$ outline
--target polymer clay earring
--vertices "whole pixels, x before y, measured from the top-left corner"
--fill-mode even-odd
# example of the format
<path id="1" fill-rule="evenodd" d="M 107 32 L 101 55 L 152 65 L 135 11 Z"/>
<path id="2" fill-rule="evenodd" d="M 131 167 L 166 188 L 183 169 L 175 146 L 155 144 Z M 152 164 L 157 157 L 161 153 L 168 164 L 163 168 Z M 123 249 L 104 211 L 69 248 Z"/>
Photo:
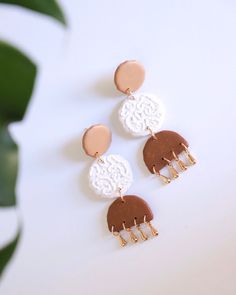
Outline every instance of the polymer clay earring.
<path id="1" fill-rule="evenodd" d="M 95 159 L 89 170 L 89 183 L 91 188 L 97 195 L 108 198 L 117 198 L 110 206 L 108 210 L 107 217 L 108 228 L 111 233 L 118 238 L 121 246 L 125 246 L 127 244 L 127 240 L 122 233 L 127 233 L 132 243 L 136 243 L 140 239 L 144 241 L 148 239 L 148 235 L 143 228 L 146 224 L 153 236 L 159 235 L 158 233 L 151 223 L 153 219 L 153 214 L 147 203 L 141 198 L 135 195 L 124 195 L 131 185 L 133 178 L 131 169 L 129 163 L 122 157 L 116 154 L 104 155 L 111 143 L 111 132 L 106 126 L 100 124 L 92 126 L 85 131 L 82 141 L 83 148 L 86 154 Z"/>
<path id="2" fill-rule="evenodd" d="M 143 154 L 144 161 L 148 169 L 151 173 L 157 175 L 165 183 L 170 183 L 172 179 L 178 178 L 179 174 L 178 170 L 183 171 L 187 170 L 187 166 L 195 164 L 197 162 L 190 153 L 188 149 L 189 146 L 186 140 L 176 132 L 164 130 L 165 131 L 156 132 L 160 129 L 164 119 L 165 113 L 162 102 L 158 98 L 151 94 L 141 93 L 136 92 L 144 82 L 145 74 L 144 66 L 137 61 L 131 60 L 123 62 L 119 65 L 115 72 L 114 81 L 117 89 L 126 95 L 126 96 L 119 110 L 119 118 L 125 130 L 135 136 L 150 136 L 144 147 Z M 166 166 L 168 167 L 170 176 L 163 175 L 160 171 Z M 180 158 L 184 152 L 187 162 L 187 164 Z"/>

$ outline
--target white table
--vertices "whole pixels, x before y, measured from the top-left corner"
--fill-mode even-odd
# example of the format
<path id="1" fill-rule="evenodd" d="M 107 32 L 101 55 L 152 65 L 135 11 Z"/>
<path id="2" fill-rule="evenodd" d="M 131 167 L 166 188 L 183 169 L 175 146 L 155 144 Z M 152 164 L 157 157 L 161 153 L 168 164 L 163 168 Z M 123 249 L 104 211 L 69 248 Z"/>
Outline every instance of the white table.
<path id="1" fill-rule="evenodd" d="M 0 6 L 0 36 L 19 46 L 41 66 L 32 101 L 23 123 L 12 126 L 12 131 L 21 147 L 21 165 L 18 187 L 19 213 L 23 219 L 24 226 L 22 239 L 14 259 L 7 270 L 0 286 L 0 293 L 4 295 L 27 295 L 104 294 L 121 295 L 125 294 L 172 295 L 236 295 L 236 231 L 236 180 L 236 139 L 235 135 L 236 117 L 235 113 L 236 103 L 236 5 L 234 0 L 218 1 L 209 0 L 181 1 L 140 1 L 128 0 L 73 1 L 61 1 L 69 21 L 69 29 L 64 29 L 51 19 L 19 8 Z M 138 59 L 145 65 L 147 73 L 142 91 L 158 93 L 166 107 L 167 114 L 163 129 L 175 130 L 184 136 L 190 143 L 191 150 L 198 160 L 197 164 L 168 186 L 162 186 L 157 179 L 149 174 L 142 160 L 142 148 L 146 138 L 133 138 L 123 131 L 117 119 L 117 111 L 122 99 L 113 84 L 113 72 L 118 64 L 127 59 Z M 159 237 L 140 244 L 121 249 L 106 227 L 106 212 L 111 201 L 98 199 L 87 186 L 87 171 L 92 159 L 85 156 L 81 148 L 81 136 L 85 128 L 96 123 L 108 124 L 113 130 L 113 142 L 109 152 L 121 154 L 129 160 L 133 169 L 135 181 L 129 192 L 143 196 L 149 203 L 155 214 L 155 224 L 159 231 Z M 15 211 L 2 212 L 1 239 L 10 239 L 16 228 Z"/>

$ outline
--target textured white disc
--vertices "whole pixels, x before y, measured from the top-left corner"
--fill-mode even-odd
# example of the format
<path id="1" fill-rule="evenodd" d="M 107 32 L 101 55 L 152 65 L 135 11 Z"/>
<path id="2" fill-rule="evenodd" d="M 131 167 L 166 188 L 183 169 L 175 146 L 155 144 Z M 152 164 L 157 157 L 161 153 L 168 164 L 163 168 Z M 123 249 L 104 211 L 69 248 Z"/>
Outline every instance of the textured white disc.
<path id="1" fill-rule="evenodd" d="M 89 171 L 89 182 L 91 187 L 95 192 L 97 194 L 106 197 L 111 198 L 120 196 L 119 189 L 123 195 L 128 189 L 132 183 L 133 178 L 131 169 L 129 163 L 122 157 L 118 155 L 107 155 L 105 156 L 101 156 L 99 160 L 95 160 L 91 167 Z"/>
<path id="2" fill-rule="evenodd" d="M 136 136 L 144 136 L 150 134 L 150 131 L 146 130 L 148 126 L 153 132 L 157 132 L 160 128 L 164 118 L 165 113 L 164 108 L 161 102 L 158 98 L 153 95 L 145 94 L 135 94 L 134 99 L 127 97 L 120 107 L 119 114 L 120 120 L 125 129 L 132 134 Z"/>

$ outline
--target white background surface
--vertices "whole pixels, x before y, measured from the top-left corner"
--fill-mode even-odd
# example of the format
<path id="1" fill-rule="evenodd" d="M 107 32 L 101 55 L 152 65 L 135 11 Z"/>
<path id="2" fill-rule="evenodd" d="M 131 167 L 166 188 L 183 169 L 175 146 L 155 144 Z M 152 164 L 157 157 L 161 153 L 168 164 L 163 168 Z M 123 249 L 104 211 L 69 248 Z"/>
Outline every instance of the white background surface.
<path id="1" fill-rule="evenodd" d="M 41 66 L 32 101 L 23 123 L 13 126 L 12 130 L 21 147 L 21 167 L 17 190 L 24 227 L 22 240 L 0 286 L 0 295 L 90 294 L 181 295 L 236 295 L 236 231 L 236 186 L 235 182 L 236 168 L 235 108 L 236 88 L 236 2 L 231 0 L 159 1 L 120 0 L 80 1 L 65 0 L 61 2 L 69 21 L 69 28 L 65 30 L 51 19 L 22 9 L 0 5 L 0 36 L 20 47 Z M 142 90 L 158 94 L 165 105 L 167 114 L 163 128 L 177 131 L 190 142 L 191 149 L 199 163 L 181 175 L 178 180 L 168 186 L 162 187 L 157 179 L 149 174 L 142 161 L 142 149 L 146 138 L 133 138 L 123 131 L 117 119 L 117 110 L 122 100 L 121 96 L 115 89 L 112 82 L 114 70 L 119 63 L 127 59 L 138 59 L 146 66 L 147 75 Z M 87 174 L 91 159 L 85 156 L 81 148 L 81 136 L 85 128 L 95 123 L 109 124 L 113 132 L 113 142 L 109 152 L 121 154 L 129 160 L 133 169 L 135 181 L 129 192 L 143 196 L 149 203 L 155 214 L 155 224 L 160 233 L 159 237 L 144 243 L 120 249 L 117 242 L 109 233 L 106 226 L 106 211 L 111 201 L 98 199 L 88 187 Z M 1 240 L 8 240 L 15 230 L 15 212 L 1 210 Z"/>

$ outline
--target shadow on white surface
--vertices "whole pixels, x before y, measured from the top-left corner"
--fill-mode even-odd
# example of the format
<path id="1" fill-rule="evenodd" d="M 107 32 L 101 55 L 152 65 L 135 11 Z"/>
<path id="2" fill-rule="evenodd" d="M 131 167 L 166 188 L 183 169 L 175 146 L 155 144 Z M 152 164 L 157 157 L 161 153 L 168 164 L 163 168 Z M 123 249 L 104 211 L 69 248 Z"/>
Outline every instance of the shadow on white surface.
<path id="1" fill-rule="evenodd" d="M 113 77 L 113 73 L 109 73 L 109 74 L 103 77 L 100 77 L 93 86 L 92 91 L 97 95 L 106 98 L 116 99 L 122 95 L 122 93 L 121 93 L 117 90 L 115 88 Z"/>

